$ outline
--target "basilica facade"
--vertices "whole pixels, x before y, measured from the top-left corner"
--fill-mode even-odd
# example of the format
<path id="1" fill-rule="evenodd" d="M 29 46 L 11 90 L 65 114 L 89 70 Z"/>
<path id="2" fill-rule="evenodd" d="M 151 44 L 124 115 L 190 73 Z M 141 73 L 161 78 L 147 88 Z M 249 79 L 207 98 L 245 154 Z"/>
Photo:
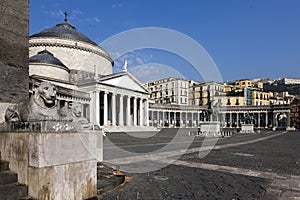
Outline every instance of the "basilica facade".
<path id="1" fill-rule="evenodd" d="M 114 62 L 106 51 L 86 36 L 79 31 L 65 19 L 63 23 L 58 24 L 52 28 L 46 29 L 29 37 L 29 72 L 31 87 L 32 88 L 36 82 L 46 81 L 51 83 L 57 87 L 57 97 L 59 102 L 59 106 L 63 107 L 72 102 L 78 102 L 82 104 L 82 110 L 83 116 L 93 124 L 105 127 L 148 127 L 148 90 L 141 85 L 139 81 L 129 73 L 126 69 L 122 72 L 113 74 L 112 69 Z"/>

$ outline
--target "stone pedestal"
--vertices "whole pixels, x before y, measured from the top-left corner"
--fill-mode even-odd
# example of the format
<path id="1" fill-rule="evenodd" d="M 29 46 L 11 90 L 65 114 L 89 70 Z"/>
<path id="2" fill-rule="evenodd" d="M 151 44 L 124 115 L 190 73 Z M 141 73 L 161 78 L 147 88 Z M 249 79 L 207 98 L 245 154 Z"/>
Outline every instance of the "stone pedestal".
<path id="1" fill-rule="evenodd" d="M 97 161 L 102 161 L 103 149 L 102 132 L 63 133 L 23 133 L 0 133 L 0 150 L 2 155 L 2 159 L 9 161 L 11 170 L 18 173 L 18 179 L 19 183 L 28 185 L 29 195 L 34 198 L 41 200 L 56 199 L 85 199 L 97 196 L 96 184 L 97 185 L 96 167 Z"/>
<path id="2" fill-rule="evenodd" d="M 254 125 L 252 124 L 243 124 L 241 125 L 241 129 L 240 133 L 255 133 L 254 130 Z"/>
<path id="3" fill-rule="evenodd" d="M 216 137 L 222 136 L 221 135 L 220 126 L 220 122 L 218 121 L 210 121 L 206 122 L 201 122 L 200 125 L 200 132 L 199 134 L 203 136 Z"/>

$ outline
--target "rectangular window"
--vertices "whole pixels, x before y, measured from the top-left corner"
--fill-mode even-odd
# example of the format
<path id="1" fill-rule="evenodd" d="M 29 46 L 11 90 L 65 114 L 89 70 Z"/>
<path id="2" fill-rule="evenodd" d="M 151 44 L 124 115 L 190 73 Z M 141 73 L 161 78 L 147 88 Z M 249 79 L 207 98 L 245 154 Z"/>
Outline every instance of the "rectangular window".
<path id="1" fill-rule="evenodd" d="M 230 99 L 227 99 L 227 105 L 231 105 Z"/>
<path id="2" fill-rule="evenodd" d="M 239 105 L 239 99 L 236 99 L 236 101 L 235 105 Z"/>

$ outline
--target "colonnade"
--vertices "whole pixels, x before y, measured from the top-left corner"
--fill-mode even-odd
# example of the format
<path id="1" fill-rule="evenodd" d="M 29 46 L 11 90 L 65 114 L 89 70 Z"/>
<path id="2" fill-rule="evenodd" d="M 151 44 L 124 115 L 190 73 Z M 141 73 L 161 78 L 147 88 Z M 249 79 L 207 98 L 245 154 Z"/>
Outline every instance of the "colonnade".
<path id="1" fill-rule="evenodd" d="M 90 120 L 95 124 L 102 126 L 148 126 L 148 113 L 149 103 L 147 97 L 130 95 L 113 91 L 113 92 L 105 90 L 99 91 L 94 91 L 92 95 L 93 95 L 91 105 Z"/>
<path id="2" fill-rule="evenodd" d="M 172 128 L 177 127 L 198 127 L 201 120 L 202 122 L 203 120 L 203 113 L 200 111 L 192 111 L 194 112 L 188 111 L 170 111 L 154 110 L 150 110 L 149 113 L 149 122 L 150 126 L 159 127 L 168 127 Z"/>
<path id="3" fill-rule="evenodd" d="M 256 109 L 256 110 L 244 107 L 243 109 L 227 110 L 226 108 L 220 111 L 217 115 L 213 116 L 207 116 L 203 110 L 170 110 L 162 108 L 161 109 L 157 108 L 150 108 L 149 115 L 149 122 L 150 126 L 171 128 L 174 127 L 183 127 L 192 128 L 200 126 L 201 122 L 210 121 L 219 121 L 221 127 L 226 128 L 239 128 L 246 123 L 244 119 L 248 113 L 251 117 L 252 122 L 247 122 L 253 124 L 257 128 L 266 128 L 282 126 L 286 127 L 290 127 L 290 109 L 281 110 L 281 109 L 276 110 L 270 108 L 268 109 Z M 283 114 L 286 118 L 283 124 L 279 125 L 278 115 Z"/>

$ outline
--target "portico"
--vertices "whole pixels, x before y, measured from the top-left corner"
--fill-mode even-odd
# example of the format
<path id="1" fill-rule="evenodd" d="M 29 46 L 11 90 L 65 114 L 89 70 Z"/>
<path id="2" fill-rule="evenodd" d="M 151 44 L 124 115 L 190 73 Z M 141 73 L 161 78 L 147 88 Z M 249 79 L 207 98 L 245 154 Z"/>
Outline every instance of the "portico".
<path id="1" fill-rule="evenodd" d="M 79 84 L 80 89 L 91 93 L 92 98 L 90 106 L 90 112 L 89 119 L 93 124 L 97 124 L 103 127 L 116 127 L 114 126 L 123 127 L 141 127 L 148 126 L 148 92 L 130 73 L 126 72 L 120 72 L 122 73 L 114 74 L 110 75 L 92 79 L 81 81 Z"/>

